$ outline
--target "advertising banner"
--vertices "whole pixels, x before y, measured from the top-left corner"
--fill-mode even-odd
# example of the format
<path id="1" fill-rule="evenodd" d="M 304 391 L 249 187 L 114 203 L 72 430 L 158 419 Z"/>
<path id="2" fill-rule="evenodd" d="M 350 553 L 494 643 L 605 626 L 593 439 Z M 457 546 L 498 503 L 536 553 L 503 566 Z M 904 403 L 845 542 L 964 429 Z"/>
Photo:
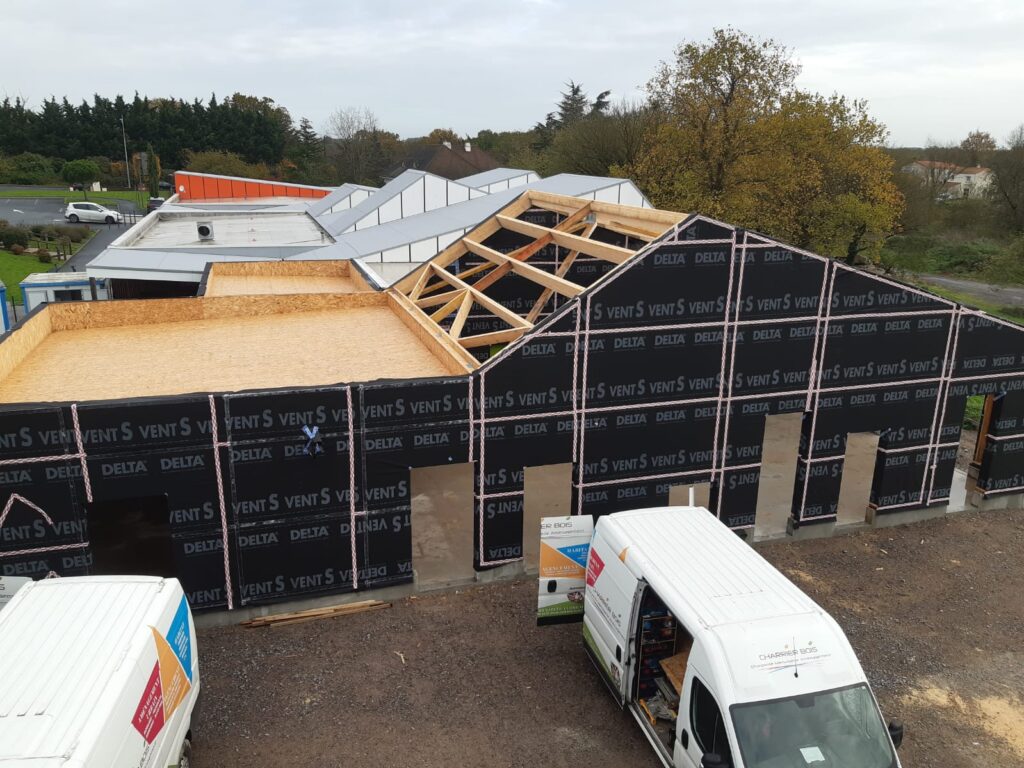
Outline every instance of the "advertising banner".
<path id="1" fill-rule="evenodd" d="M 538 593 L 538 625 L 582 621 L 584 609 L 583 601 L 586 585 L 586 571 L 594 524 L 592 516 L 546 517 L 541 519 L 541 536 Z"/>

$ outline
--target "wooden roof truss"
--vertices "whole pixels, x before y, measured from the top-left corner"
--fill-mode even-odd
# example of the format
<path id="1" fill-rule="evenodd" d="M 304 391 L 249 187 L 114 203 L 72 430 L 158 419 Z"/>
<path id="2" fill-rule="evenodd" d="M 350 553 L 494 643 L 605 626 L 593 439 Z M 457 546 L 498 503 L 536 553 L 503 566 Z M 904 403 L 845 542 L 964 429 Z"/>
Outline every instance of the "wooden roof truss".
<path id="1" fill-rule="evenodd" d="M 531 329 L 554 294 L 573 299 L 586 288 L 567 278 L 570 268 L 582 256 L 619 265 L 635 255 L 637 250 L 590 239 L 598 227 L 626 236 L 640 247 L 659 236 L 684 218 L 681 214 L 579 199 L 530 190 L 395 285 L 394 289 L 407 309 L 421 314 L 448 338 L 443 340 L 461 351 L 513 341 Z M 523 315 L 517 314 L 487 295 L 487 288 L 511 273 L 536 284 L 542 290 L 530 310 Z M 501 321 L 506 327 L 491 332 L 463 335 L 467 320 L 475 305 Z M 508 253 L 500 253 L 484 243 L 502 228 L 529 238 L 530 242 Z M 552 243 L 564 250 L 556 270 L 549 271 L 530 264 L 529 260 Z M 521 215 L 532 210 L 551 211 L 563 217 L 554 227 L 548 227 L 520 219 Z M 482 262 L 456 274 L 448 269 L 468 254 L 474 256 Z M 463 353 L 462 360 L 476 360 L 470 354 Z"/>

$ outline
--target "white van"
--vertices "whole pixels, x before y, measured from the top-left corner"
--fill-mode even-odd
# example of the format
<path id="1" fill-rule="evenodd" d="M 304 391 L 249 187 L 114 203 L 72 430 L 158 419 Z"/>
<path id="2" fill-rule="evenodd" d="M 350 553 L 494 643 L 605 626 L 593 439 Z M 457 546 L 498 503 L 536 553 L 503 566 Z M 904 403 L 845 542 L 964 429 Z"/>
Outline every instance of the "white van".
<path id="1" fill-rule="evenodd" d="M 706 510 L 698 507 L 669 507 L 618 513 L 598 519 L 588 558 L 584 607 L 584 635 L 587 649 L 618 702 L 633 714 L 665 766 L 685 768 L 899 768 L 895 750 L 902 740 L 902 726 L 894 722 L 886 726 L 861 666 L 839 625 L 805 594 Z"/>
<path id="2" fill-rule="evenodd" d="M 0 768 L 100 768 L 189 766 L 191 754 L 191 718 L 200 686 L 195 633 L 189 607 L 178 580 L 152 577 L 97 577 L 52 578 L 24 585 L 0 614 Z"/>

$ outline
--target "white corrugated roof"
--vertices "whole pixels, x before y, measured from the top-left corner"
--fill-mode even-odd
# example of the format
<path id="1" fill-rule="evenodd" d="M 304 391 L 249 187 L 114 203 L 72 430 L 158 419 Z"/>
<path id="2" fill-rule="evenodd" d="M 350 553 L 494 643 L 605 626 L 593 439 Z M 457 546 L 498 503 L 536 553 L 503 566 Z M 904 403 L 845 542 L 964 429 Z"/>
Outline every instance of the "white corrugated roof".
<path id="1" fill-rule="evenodd" d="M 531 175 L 537 173 L 531 170 L 500 167 L 461 178 L 457 180 L 459 183 L 476 188 L 482 188 L 492 184 L 511 179 Z"/>
<path id="2" fill-rule="evenodd" d="M 309 204 L 307 209 L 310 214 L 315 217 L 320 215 L 353 195 L 356 191 L 377 192 L 379 188 L 350 183 L 346 183 L 338 187 L 325 197 L 317 199 L 315 202 Z"/>
<path id="3" fill-rule="evenodd" d="M 156 602 L 156 596 L 169 584 L 164 579 L 141 577 L 86 577 L 37 582 L 0 612 L 0 765 L 10 759 L 31 756 L 33 766 L 50 766 L 43 758 L 58 758 L 70 754 L 91 717 L 105 717 L 96 707 L 101 695 L 147 624 L 155 623 L 164 604 Z"/>

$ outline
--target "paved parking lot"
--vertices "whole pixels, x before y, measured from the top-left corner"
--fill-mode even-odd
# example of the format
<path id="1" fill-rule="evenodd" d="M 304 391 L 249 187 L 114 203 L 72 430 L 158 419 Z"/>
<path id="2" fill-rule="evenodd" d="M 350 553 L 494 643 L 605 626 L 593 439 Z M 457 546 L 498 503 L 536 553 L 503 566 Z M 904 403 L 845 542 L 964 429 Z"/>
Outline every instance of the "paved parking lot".
<path id="1" fill-rule="evenodd" d="M 46 197 L 34 198 L 4 198 L 0 190 L 0 218 L 15 226 L 42 224 L 65 224 L 62 213 L 65 204 L 61 198 Z"/>

